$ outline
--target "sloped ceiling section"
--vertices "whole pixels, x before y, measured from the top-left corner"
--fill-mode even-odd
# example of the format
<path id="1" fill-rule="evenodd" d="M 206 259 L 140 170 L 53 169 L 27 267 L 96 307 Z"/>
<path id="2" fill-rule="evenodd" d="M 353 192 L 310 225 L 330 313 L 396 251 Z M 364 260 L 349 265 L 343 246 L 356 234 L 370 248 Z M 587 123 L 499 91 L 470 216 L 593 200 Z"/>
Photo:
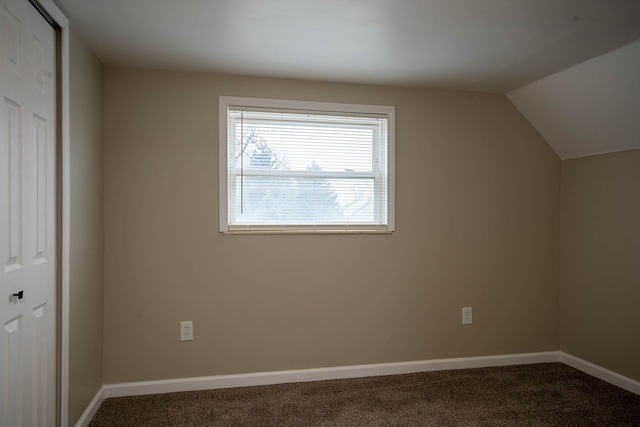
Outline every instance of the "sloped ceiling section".
<path id="1" fill-rule="evenodd" d="M 533 125 L 562 159 L 567 159 L 626 150 L 640 149 L 640 39 L 625 46 L 509 92 L 507 96 L 521 112 Z"/>

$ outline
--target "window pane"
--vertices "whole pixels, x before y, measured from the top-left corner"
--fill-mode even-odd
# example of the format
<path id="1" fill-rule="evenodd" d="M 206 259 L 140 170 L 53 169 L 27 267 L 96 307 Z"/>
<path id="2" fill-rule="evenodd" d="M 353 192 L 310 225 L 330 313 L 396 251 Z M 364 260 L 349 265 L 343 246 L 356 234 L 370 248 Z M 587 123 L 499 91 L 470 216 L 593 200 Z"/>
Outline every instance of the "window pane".
<path id="1" fill-rule="evenodd" d="M 327 223 L 342 224 L 375 223 L 375 208 L 374 179 L 333 179 L 311 178 L 287 178 L 246 176 L 236 177 L 235 194 L 235 224 L 253 223 L 258 224 L 320 224 Z"/>
<path id="2" fill-rule="evenodd" d="M 245 168 L 272 168 L 292 170 L 306 170 L 312 166 L 327 171 L 373 171 L 374 153 L 377 143 L 374 139 L 374 128 L 380 123 L 345 126 L 284 122 L 259 122 L 247 120 L 238 120 L 235 124 L 235 146 L 236 158 L 235 167 L 239 168 L 243 159 Z M 244 159 L 239 155 L 244 151 Z"/>
<path id="3" fill-rule="evenodd" d="M 241 167 L 242 160 L 245 168 L 264 167 L 292 170 L 306 170 L 312 166 L 327 171 L 373 171 L 376 157 L 374 151 L 380 142 L 375 138 L 379 133 L 384 120 L 375 118 L 352 118 L 341 116 L 298 115 L 298 120 L 294 120 L 295 116 L 289 113 L 284 117 L 276 113 L 254 113 L 247 111 L 232 111 L 235 138 L 234 142 L 236 155 L 235 167 Z M 244 159 L 239 155 L 244 151 Z"/>

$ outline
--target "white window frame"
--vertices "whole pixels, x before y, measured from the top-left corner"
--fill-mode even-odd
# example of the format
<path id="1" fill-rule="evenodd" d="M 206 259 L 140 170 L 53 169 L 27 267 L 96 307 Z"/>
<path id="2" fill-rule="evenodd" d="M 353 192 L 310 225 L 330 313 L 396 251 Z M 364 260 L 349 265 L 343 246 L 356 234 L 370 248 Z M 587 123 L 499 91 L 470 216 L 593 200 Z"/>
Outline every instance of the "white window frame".
<path id="1" fill-rule="evenodd" d="M 395 231 L 395 106 L 332 103 L 314 102 L 259 98 L 219 96 L 219 231 L 225 234 L 309 234 L 380 233 L 387 234 Z M 228 112 L 230 107 L 237 108 L 261 108 L 292 111 L 292 110 L 360 115 L 375 115 L 387 118 L 387 189 L 387 224 L 377 225 L 365 224 L 315 225 L 229 225 L 228 162 Z"/>

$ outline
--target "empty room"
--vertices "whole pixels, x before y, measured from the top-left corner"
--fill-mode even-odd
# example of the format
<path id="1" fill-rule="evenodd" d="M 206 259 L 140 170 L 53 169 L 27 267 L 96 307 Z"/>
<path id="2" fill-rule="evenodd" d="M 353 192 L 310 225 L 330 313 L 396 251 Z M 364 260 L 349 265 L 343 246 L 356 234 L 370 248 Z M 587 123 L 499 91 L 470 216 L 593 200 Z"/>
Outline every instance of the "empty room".
<path id="1" fill-rule="evenodd" d="M 0 425 L 129 426 L 340 425 L 640 425 L 640 2 L 621 0 L 182 0 L 2 0 L 3 103 L 0 204 L 3 304 L 2 364 L 9 366 L 29 351 L 52 370 L 48 385 L 40 385 L 38 368 L 21 376 L 3 369 Z M 57 117 L 51 144 L 51 223 L 57 234 L 45 234 L 39 220 L 40 172 L 16 186 L 14 174 L 29 174 L 28 147 L 19 170 L 13 153 L 21 143 L 12 130 L 17 120 L 44 122 L 45 114 L 21 108 L 13 89 L 14 76 L 30 76 L 29 63 L 39 64 L 41 37 L 28 34 L 19 7 L 38 9 L 52 28 L 52 66 L 34 81 L 53 84 Z M 50 253 L 56 254 L 55 296 L 48 305 L 36 304 L 25 272 L 51 264 L 29 254 L 28 229 L 33 222 L 33 236 L 51 236 Z M 50 358 L 39 358 L 37 343 L 15 353 L 23 316 L 45 314 L 52 305 Z M 20 51 L 21 43 L 35 45 L 35 60 Z M 40 415 L 41 394 L 53 402 Z M 17 384 L 27 400 L 10 397 Z"/>

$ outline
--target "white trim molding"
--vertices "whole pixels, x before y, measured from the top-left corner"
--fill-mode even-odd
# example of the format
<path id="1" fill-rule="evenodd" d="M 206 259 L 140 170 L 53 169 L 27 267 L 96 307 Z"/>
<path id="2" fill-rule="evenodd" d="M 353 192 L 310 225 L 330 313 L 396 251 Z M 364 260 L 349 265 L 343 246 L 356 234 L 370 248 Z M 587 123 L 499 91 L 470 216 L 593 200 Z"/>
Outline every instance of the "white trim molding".
<path id="1" fill-rule="evenodd" d="M 640 396 L 640 382 L 627 377 L 587 361 L 563 352 L 559 352 L 560 357 L 559 361 L 565 364 L 606 382 L 624 389 Z"/>
<path id="2" fill-rule="evenodd" d="M 212 376 L 112 384 L 104 386 L 104 398 L 152 394 L 214 389 L 314 381 L 415 373 L 420 372 L 527 364 L 560 362 L 559 351 L 546 352 L 444 359 L 347 366 L 297 370 L 293 370 Z"/>
<path id="3" fill-rule="evenodd" d="M 87 427 L 97 412 L 100 406 L 105 398 L 105 386 L 103 385 L 96 394 L 76 423 L 74 427 Z"/>
<path id="4" fill-rule="evenodd" d="M 53 0 L 34 0 L 60 28 L 60 50 L 59 55 L 56 59 L 59 63 L 61 90 L 56 101 L 61 108 L 59 124 L 62 128 L 56 132 L 63 139 L 57 146 L 60 150 L 61 163 L 55 165 L 63 170 L 56 172 L 57 179 L 61 179 L 62 183 L 58 187 L 62 194 L 58 199 L 62 206 L 58 206 L 56 215 L 62 215 L 60 234 L 55 237 L 61 244 L 61 253 L 56 253 L 57 259 L 57 265 L 61 279 L 57 291 L 60 295 L 57 301 L 56 313 L 59 324 L 58 329 L 60 336 L 56 337 L 58 344 L 57 354 L 61 360 L 57 361 L 56 378 L 58 385 L 58 399 L 57 416 L 61 426 L 68 426 L 69 374 L 69 268 L 70 224 L 70 201 L 69 196 L 70 182 L 69 153 L 70 141 L 70 115 L 69 42 L 69 21 Z"/>
<path id="5" fill-rule="evenodd" d="M 56 23 L 62 30 L 69 25 L 69 21 L 59 8 L 56 5 L 52 0 L 37 0 L 37 2 L 47 13 Z"/>

